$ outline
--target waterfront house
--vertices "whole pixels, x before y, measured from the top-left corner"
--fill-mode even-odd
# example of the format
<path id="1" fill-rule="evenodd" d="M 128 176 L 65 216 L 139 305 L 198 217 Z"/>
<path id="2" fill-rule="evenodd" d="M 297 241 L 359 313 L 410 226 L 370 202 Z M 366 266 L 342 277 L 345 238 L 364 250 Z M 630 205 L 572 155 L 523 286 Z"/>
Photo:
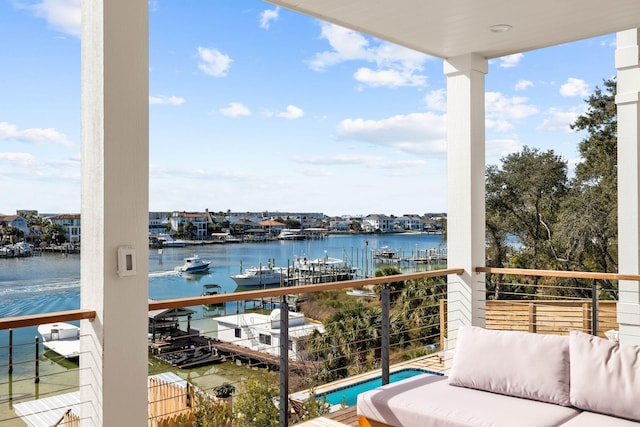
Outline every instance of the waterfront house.
<path id="1" fill-rule="evenodd" d="M 202 239 L 208 236 L 208 228 L 209 218 L 208 214 L 198 213 L 177 212 L 173 212 L 169 220 L 172 230 L 175 231 L 185 232 L 189 231 L 195 239 Z"/>
<path id="2" fill-rule="evenodd" d="M 405 215 L 395 219 L 395 225 L 399 231 L 422 231 L 424 227 L 422 220 L 416 215 Z"/>
<path id="3" fill-rule="evenodd" d="M 276 356 L 280 356 L 280 309 L 272 311 L 270 315 L 250 312 L 214 318 L 217 332 L 216 336 L 219 340 L 256 351 L 262 352 Z M 307 322 L 302 312 L 289 312 L 289 335 L 288 346 L 290 359 L 301 362 L 308 360 L 307 346 L 308 336 L 317 330 L 323 332 L 322 324 Z"/>
<path id="4" fill-rule="evenodd" d="M 59 214 L 61 215 L 56 215 L 49 218 L 52 223 L 59 225 L 65 230 L 65 237 L 68 242 L 73 243 L 80 243 L 81 237 L 81 214 Z"/>
<path id="5" fill-rule="evenodd" d="M 0 215 L 0 228 L 5 227 L 15 227 L 22 231 L 25 237 L 30 235 L 30 231 L 29 226 L 27 220 L 23 217 L 19 215 Z"/>
<path id="6" fill-rule="evenodd" d="M 273 220 L 264 220 L 259 223 L 260 227 L 269 235 L 273 237 L 279 235 L 282 230 L 287 226 L 280 222 Z"/>
<path id="7" fill-rule="evenodd" d="M 606 3 L 600 0 L 497 0 L 486 2 L 455 0 L 407 0 L 402 2 L 361 0 L 329 0 L 310 2 L 295 0 L 269 0 L 274 4 L 366 33 L 442 59 L 447 86 L 447 226 L 448 266 L 462 272 L 448 275 L 447 350 L 454 351 L 460 325 L 485 325 L 485 156 L 485 79 L 491 59 L 617 32 L 615 63 L 617 74 L 618 142 L 619 271 L 617 315 L 620 343 L 640 344 L 640 256 L 640 47 L 640 1 L 622 0 Z M 148 425 L 147 367 L 149 152 L 149 0 L 82 1 L 81 85 L 82 125 L 82 216 L 86 218 L 81 263 L 81 312 L 94 317 L 81 318 L 82 369 L 79 374 L 82 425 Z M 136 271 L 119 268 L 119 260 L 135 260 Z M 413 191 L 416 198 L 429 196 L 427 189 Z M 117 258 L 119 250 L 130 257 Z"/>
<path id="8" fill-rule="evenodd" d="M 394 231 L 394 227 L 395 219 L 385 215 L 369 215 L 364 218 L 362 222 L 362 226 L 365 231 L 370 232 L 389 232 Z"/>

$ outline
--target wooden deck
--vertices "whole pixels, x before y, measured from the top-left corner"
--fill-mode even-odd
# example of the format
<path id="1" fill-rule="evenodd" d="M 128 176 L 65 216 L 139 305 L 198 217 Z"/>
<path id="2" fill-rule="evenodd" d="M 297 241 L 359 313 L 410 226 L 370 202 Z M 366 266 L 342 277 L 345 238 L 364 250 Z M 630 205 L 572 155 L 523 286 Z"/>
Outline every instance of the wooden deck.
<path id="1" fill-rule="evenodd" d="M 357 406 L 353 405 L 325 415 L 321 417 L 296 425 L 296 427 L 358 427 L 357 410 Z M 442 359 L 439 355 L 432 355 L 395 365 L 391 369 L 404 368 L 415 368 L 424 369 L 435 372 L 444 373 L 444 363 Z M 360 376 L 355 377 L 351 377 L 340 382 L 340 386 L 343 386 L 349 382 L 354 383 L 361 380 Z M 325 389 L 330 385 L 326 385 L 321 387 Z"/>

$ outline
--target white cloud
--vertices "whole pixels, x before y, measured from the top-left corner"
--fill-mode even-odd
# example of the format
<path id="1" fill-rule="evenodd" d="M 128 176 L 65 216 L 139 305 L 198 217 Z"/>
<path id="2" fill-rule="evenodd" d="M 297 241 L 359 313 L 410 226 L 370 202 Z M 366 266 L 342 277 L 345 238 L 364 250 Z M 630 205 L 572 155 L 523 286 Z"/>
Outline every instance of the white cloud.
<path id="1" fill-rule="evenodd" d="M 202 47 L 198 47 L 198 56 L 200 61 L 197 67 L 206 74 L 215 77 L 225 77 L 227 74 L 231 64 L 234 61 L 227 55 L 222 53 L 216 49 L 211 49 Z"/>
<path id="2" fill-rule="evenodd" d="M 284 112 L 277 114 L 277 116 L 282 118 L 289 119 L 297 119 L 303 116 L 304 114 L 303 110 L 293 105 L 288 105 L 286 109 L 286 112 Z"/>
<path id="3" fill-rule="evenodd" d="M 17 8 L 23 8 L 31 11 L 34 15 L 47 21 L 48 25 L 56 31 L 78 37 L 81 35 L 81 0 L 44 0 L 31 4 L 24 4 L 20 2 L 13 2 Z"/>
<path id="4" fill-rule="evenodd" d="M 589 86 L 584 80 L 575 78 L 568 78 L 567 82 L 561 86 L 560 91 L 560 95 L 567 97 L 572 97 L 579 96 L 584 98 L 589 95 Z"/>
<path id="5" fill-rule="evenodd" d="M 66 136 L 52 128 L 29 128 L 31 129 L 18 130 L 16 126 L 5 122 L 0 122 L 0 140 L 5 139 L 10 139 L 26 143 L 41 144 L 48 144 L 61 145 L 67 147 L 73 147 L 74 144 L 68 140 Z"/>
<path id="6" fill-rule="evenodd" d="M 407 115 L 398 115 L 382 120 L 346 119 L 339 123 L 336 129 L 337 135 L 341 138 L 363 141 L 379 145 L 396 147 L 404 151 L 416 153 L 441 153 L 446 151 L 446 116 L 427 112 L 425 113 L 414 113 Z"/>
<path id="7" fill-rule="evenodd" d="M 562 110 L 552 108 L 546 115 L 547 116 L 543 121 L 536 129 L 536 130 L 544 132 L 559 132 L 570 133 L 574 131 L 570 127 L 577 119 L 581 113 L 576 108 L 568 111 L 560 111 Z"/>
<path id="8" fill-rule="evenodd" d="M 424 86 L 426 83 L 426 76 L 413 74 L 411 70 L 404 69 L 402 70 L 394 69 L 374 70 L 364 67 L 357 70 L 353 77 L 360 82 L 375 87 L 385 86 L 395 88 L 395 87 L 412 86 Z"/>
<path id="9" fill-rule="evenodd" d="M 442 88 L 430 92 L 425 95 L 424 100 L 427 107 L 430 110 L 444 112 L 448 111 L 447 110 L 446 88 Z"/>
<path id="10" fill-rule="evenodd" d="M 282 112 L 264 111 L 264 115 L 268 117 L 273 117 L 273 116 L 287 119 L 292 120 L 300 118 L 304 116 L 304 111 L 298 107 L 293 105 L 289 105 L 286 107 L 286 111 Z"/>
<path id="11" fill-rule="evenodd" d="M 522 53 L 518 53 L 499 58 L 500 62 L 499 67 L 504 68 L 509 68 L 517 66 L 524 56 Z"/>
<path id="12" fill-rule="evenodd" d="M 302 163 L 317 165 L 329 165 L 333 166 L 340 165 L 360 165 L 368 168 L 385 169 L 405 169 L 409 167 L 416 167 L 425 165 L 426 161 L 422 159 L 400 160 L 392 160 L 387 157 L 381 156 L 362 155 L 350 154 L 338 154 L 334 155 L 309 157 L 294 156 L 292 160 Z"/>
<path id="13" fill-rule="evenodd" d="M 28 153 L 6 153 L 0 152 L 0 163 L 7 163 L 10 165 L 20 167 L 32 167 L 38 164 L 34 156 Z"/>
<path id="14" fill-rule="evenodd" d="M 499 132 L 506 132 L 510 130 L 514 129 L 514 125 L 510 122 L 506 120 L 497 120 L 485 119 L 485 125 L 486 129 L 490 129 Z"/>
<path id="15" fill-rule="evenodd" d="M 486 118 L 494 120 L 519 120 L 529 117 L 538 113 L 538 109 L 534 106 L 530 104 L 527 104 L 528 98 L 524 97 L 507 97 L 499 92 L 486 92 L 485 97 Z"/>
<path id="16" fill-rule="evenodd" d="M 332 66 L 347 61 L 365 61 L 377 65 L 374 69 L 367 67 L 362 67 L 354 73 L 354 77 L 357 81 L 372 86 L 387 86 L 391 87 L 412 86 L 425 86 L 427 77 L 421 73 L 428 56 L 419 52 L 386 42 L 371 44 L 367 38 L 361 34 L 333 24 L 321 23 L 321 38 L 328 40 L 332 50 L 320 52 L 314 55 L 308 62 L 310 68 L 317 71 L 323 71 Z"/>
<path id="17" fill-rule="evenodd" d="M 149 96 L 149 105 L 181 105 L 185 102 L 184 98 L 173 96 L 168 97 L 163 95 L 159 96 Z"/>
<path id="18" fill-rule="evenodd" d="M 485 153 L 485 157 L 503 157 L 509 154 L 517 152 L 521 150 L 521 144 L 519 144 L 517 140 L 511 139 L 493 139 L 491 140 L 487 140 L 486 145 Z"/>
<path id="19" fill-rule="evenodd" d="M 275 9 L 271 9 L 263 11 L 260 15 L 260 27 L 264 29 L 269 29 L 272 21 L 277 21 L 279 17 L 279 12 L 280 8 L 276 7 Z"/>
<path id="20" fill-rule="evenodd" d="M 525 90 L 530 87 L 532 87 L 534 86 L 533 82 L 526 80 L 519 80 L 514 87 L 514 90 L 517 91 L 521 91 Z"/>
<path id="21" fill-rule="evenodd" d="M 239 102 L 230 102 L 228 107 L 219 109 L 219 112 L 223 115 L 228 117 L 250 116 L 251 112 L 249 108 Z"/>

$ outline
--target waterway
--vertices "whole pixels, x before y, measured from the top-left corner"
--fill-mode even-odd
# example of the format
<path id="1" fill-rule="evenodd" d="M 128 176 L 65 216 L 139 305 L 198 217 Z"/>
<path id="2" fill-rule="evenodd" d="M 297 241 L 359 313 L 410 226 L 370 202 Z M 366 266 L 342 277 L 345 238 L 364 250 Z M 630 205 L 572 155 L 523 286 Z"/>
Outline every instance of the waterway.
<path id="1" fill-rule="evenodd" d="M 373 257 L 375 251 L 385 247 L 395 250 L 403 257 L 411 258 L 430 249 L 443 248 L 442 236 L 425 234 L 365 234 L 359 235 L 331 235 L 323 239 L 302 241 L 278 241 L 259 243 L 240 243 L 199 245 L 180 248 L 149 249 L 149 298 L 159 300 L 202 295 L 202 285 L 213 283 L 220 285 L 224 293 L 241 291 L 230 276 L 245 268 L 273 263 L 277 266 L 288 266 L 298 256 L 317 258 L 326 256 L 344 259 L 358 268 L 359 277 L 372 276 L 380 266 Z M 80 255 L 46 254 L 25 258 L 0 259 L 0 317 L 7 317 L 66 310 L 77 309 L 80 303 Z M 19 328 L 13 332 L 14 347 L 13 351 L 14 369 L 10 379 L 7 373 L 8 353 L 8 331 L 0 331 L 0 405 L 22 393 L 20 382 L 33 384 L 34 364 L 34 338 L 38 331 L 34 328 Z M 211 261 L 211 269 L 207 274 L 189 275 L 176 274 L 175 268 L 183 264 L 184 258 L 196 254 L 204 260 Z M 41 376 L 67 369 L 52 361 L 45 361 L 40 365 Z M 436 267 L 424 264 L 402 263 L 398 266 L 407 271 L 418 271 Z M 47 381 L 42 381 L 40 387 L 27 386 L 28 394 L 45 392 Z M 207 375 L 220 368 L 206 367 L 193 371 L 194 375 Z M 56 382 L 69 383 L 70 387 L 77 383 L 77 374 L 71 374 L 69 378 L 62 380 L 56 376 Z M 225 311 L 234 312 L 240 308 L 234 303 L 227 303 L 220 314 Z M 194 318 L 203 318 L 212 315 L 204 312 L 202 307 L 195 307 L 198 311 Z"/>

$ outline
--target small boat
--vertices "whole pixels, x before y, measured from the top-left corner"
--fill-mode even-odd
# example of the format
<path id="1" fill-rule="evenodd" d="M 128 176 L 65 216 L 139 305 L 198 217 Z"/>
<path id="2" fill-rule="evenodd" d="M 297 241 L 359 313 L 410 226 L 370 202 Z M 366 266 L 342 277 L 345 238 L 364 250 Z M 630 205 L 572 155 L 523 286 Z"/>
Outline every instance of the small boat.
<path id="1" fill-rule="evenodd" d="M 186 245 L 184 241 L 175 240 L 168 234 L 160 234 L 157 236 L 157 240 L 160 245 L 164 247 L 185 247 Z"/>
<path id="2" fill-rule="evenodd" d="M 243 273 L 231 276 L 238 286 L 251 287 L 273 285 L 279 284 L 285 282 L 288 276 L 287 272 L 287 268 L 281 267 L 262 266 L 258 267 L 247 268 Z"/>
<path id="3" fill-rule="evenodd" d="M 59 322 L 60 323 L 45 324 L 38 326 L 38 332 L 42 338 L 43 346 L 68 359 L 74 359 L 79 357 L 80 351 L 80 328 L 69 323 Z"/>
<path id="4" fill-rule="evenodd" d="M 205 272 L 209 270 L 210 261 L 204 261 L 200 259 L 198 255 L 193 255 L 195 256 L 189 257 L 184 259 L 185 263 L 181 266 L 176 268 L 176 270 L 182 273 L 188 273 Z"/>
<path id="5" fill-rule="evenodd" d="M 202 296 L 210 296 L 219 295 L 222 288 L 219 284 L 204 284 L 203 289 Z M 225 303 L 215 303 L 213 304 L 201 304 L 206 309 L 212 309 L 216 307 L 223 306 Z"/>
<path id="6" fill-rule="evenodd" d="M 282 229 L 280 233 L 277 238 L 280 240 L 303 240 L 307 237 L 303 234 L 302 234 L 301 230 L 295 229 Z"/>
<path id="7" fill-rule="evenodd" d="M 383 246 L 374 252 L 374 258 L 381 260 L 394 260 L 399 259 L 399 251 L 395 249 L 392 249 L 388 246 Z"/>

